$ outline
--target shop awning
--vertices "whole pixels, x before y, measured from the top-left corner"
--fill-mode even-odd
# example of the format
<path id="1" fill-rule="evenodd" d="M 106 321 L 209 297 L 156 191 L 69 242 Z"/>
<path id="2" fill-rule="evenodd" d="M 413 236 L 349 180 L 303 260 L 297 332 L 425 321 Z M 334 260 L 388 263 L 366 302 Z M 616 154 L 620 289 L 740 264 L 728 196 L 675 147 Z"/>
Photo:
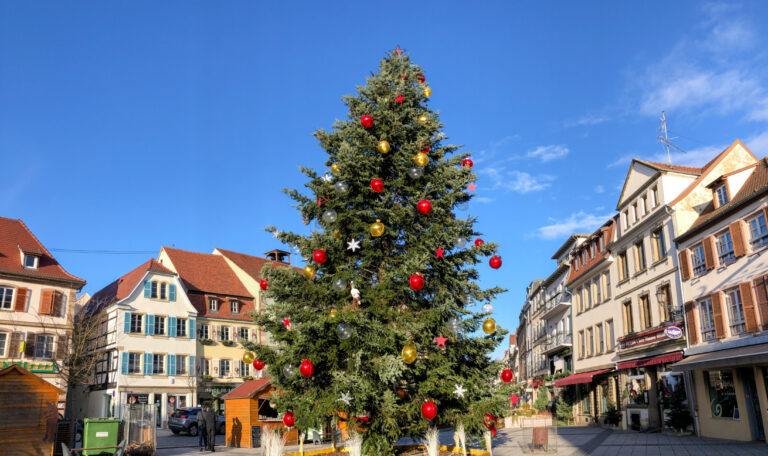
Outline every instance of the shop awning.
<path id="1" fill-rule="evenodd" d="M 753 345 L 692 355 L 687 357 L 683 360 L 670 366 L 671 369 L 679 371 L 706 368 L 734 367 L 768 363 L 768 344 Z"/>
<path id="2" fill-rule="evenodd" d="M 617 363 L 617 369 L 624 369 L 649 366 L 653 365 L 671 363 L 679 361 L 683 359 L 683 355 L 682 351 L 678 351 L 669 353 L 626 361 L 620 362 Z"/>
<path id="3" fill-rule="evenodd" d="M 563 386 L 576 384 L 587 383 L 591 382 L 594 376 L 613 370 L 609 368 L 607 369 L 603 369 L 574 374 L 557 380 L 555 380 L 555 386 Z"/>

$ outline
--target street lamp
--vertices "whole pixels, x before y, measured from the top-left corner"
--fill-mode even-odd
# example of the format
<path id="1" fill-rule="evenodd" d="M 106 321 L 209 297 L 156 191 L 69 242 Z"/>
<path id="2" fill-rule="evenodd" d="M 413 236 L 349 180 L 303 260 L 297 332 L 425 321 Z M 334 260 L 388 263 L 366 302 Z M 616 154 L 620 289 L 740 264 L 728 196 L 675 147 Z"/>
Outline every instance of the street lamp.
<path id="1" fill-rule="evenodd" d="M 663 288 L 658 288 L 656 292 L 657 303 L 658 302 L 660 306 L 666 306 L 666 302 L 667 294 L 665 289 Z"/>

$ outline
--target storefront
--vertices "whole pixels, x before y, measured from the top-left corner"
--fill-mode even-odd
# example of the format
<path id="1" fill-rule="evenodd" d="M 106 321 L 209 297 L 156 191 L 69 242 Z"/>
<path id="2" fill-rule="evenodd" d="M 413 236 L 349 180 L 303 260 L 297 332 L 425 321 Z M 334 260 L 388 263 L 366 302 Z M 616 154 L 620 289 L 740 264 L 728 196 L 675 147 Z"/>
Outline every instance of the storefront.
<path id="1" fill-rule="evenodd" d="M 160 390 L 148 391 L 151 388 L 134 388 L 129 391 L 119 391 L 119 410 L 115 410 L 115 416 L 121 417 L 124 407 L 136 404 L 154 404 L 155 408 L 156 422 L 157 427 L 166 428 L 167 426 L 168 417 L 177 409 L 195 406 L 196 394 L 190 392 L 189 388 L 179 388 L 169 388 L 165 391 Z"/>
<path id="2" fill-rule="evenodd" d="M 606 413 L 611 405 L 615 406 L 617 402 L 616 395 L 617 376 L 613 369 L 607 368 L 586 372 L 578 373 L 555 381 L 555 386 L 562 387 L 573 385 L 574 391 L 574 419 L 576 424 L 603 424 Z"/>

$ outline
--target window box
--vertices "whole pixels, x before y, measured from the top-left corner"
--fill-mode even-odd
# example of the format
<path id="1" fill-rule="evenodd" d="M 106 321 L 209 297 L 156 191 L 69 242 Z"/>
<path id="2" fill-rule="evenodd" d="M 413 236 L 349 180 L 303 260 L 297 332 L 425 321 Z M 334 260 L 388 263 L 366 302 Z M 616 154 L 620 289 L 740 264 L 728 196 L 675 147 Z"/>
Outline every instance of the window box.
<path id="1" fill-rule="evenodd" d="M 205 375 L 201 376 L 201 379 L 205 381 L 211 381 L 213 380 L 213 376 L 208 375 Z"/>
<path id="2" fill-rule="evenodd" d="M 245 376 L 240 377 L 244 380 L 253 380 L 253 376 L 252 376 L 249 375 Z"/>
<path id="3" fill-rule="evenodd" d="M 224 340 L 223 342 L 222 340 L 222 344 L 226 346 L 231 347 L 236 345 L 236 342 L 235 342 L 231 340 Z"/>
<path id="4" fill-rule="evenodd" d="M 204 345 L 214 345 L 215 343 L 215 341 L 211 339 L 199 339 L 200 343 Z"/>

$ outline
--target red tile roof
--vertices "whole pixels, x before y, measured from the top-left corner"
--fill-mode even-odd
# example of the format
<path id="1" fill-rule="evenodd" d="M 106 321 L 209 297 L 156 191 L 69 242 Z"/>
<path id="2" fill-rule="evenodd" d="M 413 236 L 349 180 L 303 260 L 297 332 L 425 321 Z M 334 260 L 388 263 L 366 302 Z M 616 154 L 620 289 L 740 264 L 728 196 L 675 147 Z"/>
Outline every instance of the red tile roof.
<path id="1" fill-rule="evenodd" d="M 701 174 L 702 170 L 707 168 L 701 168 L 685 166 L 675 165 L 655 162 L 645 161 L 640 161 L 658 169 L 664 169 L 672 171 L 678 171 L 686 173 Z"/>
<path id="2" fill-rule="evenodd" d="M 85 285 L 86 281 L 70 274 L 63 268 L 21 220 L 0 217 L 0 272 L 69 282 L 80 288 Z M 37 270 L 23 268 L 20 250 L 24 252 L 37 254 L 40 256 Z"/>
<path id="3" fill-rule="evenodd" d="M 86 313 L 91 314 L 99 311 L 105 307 L 128 296 L 147 271 L 152 271 L 176 275 L 175 273 L 153 259 L 149 260 L 95 293 L 90 299 L 90 304 Z M 100 300 L 103 304 L 99 307 L 93 307 L 98 305 Z"/>
<path id="4" fill-rule="evenodd" d="M 264 378 L 262 379 L 249 380 L 222 397 L 222 399 L 240 399 L 251 398 L 255 394 L 271 385 L 271 378 Z"/>
<path id="5" fill-rule="evenodd" d="M 246 288 L 239 280 L 234 272 L 227 264 L 225 259 L 219 255 L 192 252 L 168 247 L 162 247 L 169 257 L 180 277 L 185 283 L 190 291 L 194 291 L 231 296 L 253 298 Z"/>
<path id="6" fill-rule="evenodd" d="M 220 248 L 215 249 L 242 269 L 255 280 L 257 281 L 261 280 L 261 270 L 265 264 L 273 264 L 278 266 L 291 267 L 290 264 L 269 260 L 265 258 L 254 256 L 232 251 L 225 250 Z M 301 268 L 294 268 L 301 271 Z"/>

